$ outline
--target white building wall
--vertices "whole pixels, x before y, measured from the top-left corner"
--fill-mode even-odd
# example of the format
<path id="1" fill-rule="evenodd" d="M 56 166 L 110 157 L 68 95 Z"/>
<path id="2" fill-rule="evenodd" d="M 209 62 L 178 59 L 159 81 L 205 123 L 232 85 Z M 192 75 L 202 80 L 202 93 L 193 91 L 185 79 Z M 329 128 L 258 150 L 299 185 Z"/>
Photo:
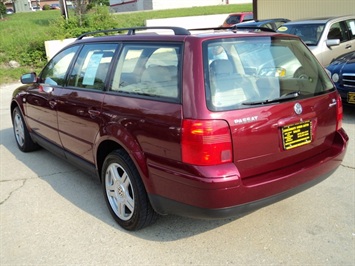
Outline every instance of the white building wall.
<path id="1" fill-rule="evenodd" d="M 153 10 L 171 9 L 178 8 L 182 8 L 198 6 L 204 6 L 221 5 L 225 4 L 225 0 L 177 0 L 153 0 Z"/>
<path id="2" fill-rule="evenodd" d="M 239 4 L 252 3 L 252 0 L 139 0 L 135 1 L 129 0 L 110 0 L 110 4 L 111 8 L 117 12 L 135 11 L 152 10 L 159 10 L 181 8 L 185 8 L 197 6 L 209 6 L 231 4 Z"/>
<path id="3" fill-rule="evenodd" d="M 317 17 L 338 16 L 355 14 L 355 0 L 257 0 L 257 19 L 264 19 L 282 17 L 287 18 L 293 20 L 313 18 Z"/>

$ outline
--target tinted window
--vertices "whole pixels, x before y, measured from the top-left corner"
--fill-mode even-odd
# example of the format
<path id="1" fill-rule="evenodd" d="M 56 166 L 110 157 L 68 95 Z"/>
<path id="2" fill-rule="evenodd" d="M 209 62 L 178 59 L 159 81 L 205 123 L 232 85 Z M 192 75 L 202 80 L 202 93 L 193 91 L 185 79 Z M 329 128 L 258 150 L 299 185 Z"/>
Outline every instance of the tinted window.
<path id="1" fill-rule="evenodd" d="M 343 30 L 340 22 L 336 23 L 333 23 L 335 24 L 331 25 L 327 38 L 328 39 L 339 39 L 340 41 L 341 42 L 346 41 L 348 40 L 348 36 L 346 34 Z"/>
<path id="2" fill-rule="evenodd" d="M 89 45 L 85 45 L 81 51 L 75 63 L 74 68 L 69 77 L 68 85 L 71 86 L 85 88 L 102 90 L 104 88 L 107 75 L 109 72 L 110 66 L 114 53 L 117 48 L 118 44 L 91 44 Z"/>
<path id="3" fill-rule="evenodd" d="M 244 17 L 244 21 L 251 20 L 253 19 L 253 14 L 246 14 Z"/>
<path id="4" fill-rule="evenodd" d="M 64 86 L 66 74 L 69 69 L 70 65 L 75 54 L 78 49 L 78 46 L 74 46 L 63 51 L 58 54 L 53 58 L 50 61 L 46 66 L 41 73 L 40 77 L 40 81 L 47 84 L 54 86 L 55 85 Z"/>
<path id="5" fill-rule="evenodd" d="M 226 19 L 226 23 L 229 24 L 236 24 L 240 22 L 241 16 L 242 15 L 231 15 Z"/>
<path id="6" fill-rule="evenodd" d="M 114 74 L 111 90 L 120 92 L 132 96 L 137 96 L 152 97 L 162 99 L 171 99 L 175 101 L 178 99 L 179 93 L 179 69 L 181 58 L 180 46 L 168 45 L 170 46 L 153 44 L 151 45 L 125 45 L 123 49 Z"/>
<path id="7" fill-rule="evenodd" d="M 351 39 L 355 39 L 355 20 L 347 20 L 346 23 L 346 29 L 349 35 L 350 40 Z"/>
<path id="8" fill-rule="evenodd" d="M 275 39 L 268 37 L 262 37 L 258 38 L 243 38 L 214 42 L 209 42 L 204 44 L 205 84 L 207 100 L 207 104 L 210 110 L 229 110 L 254 106 L 248 103 L 267 102 L 296 91 L 300 93 L 299 97 L 304 98 L 313 96 L 324 92 L 333 89 L 333 86 L 327 75 L 311 53 L 302 43 L 297 40 L 281 39 Z M 226 54 L 226 58 L 219 58 L 215 59 L 209 51 L 217 46 L 221 46 Z"/>

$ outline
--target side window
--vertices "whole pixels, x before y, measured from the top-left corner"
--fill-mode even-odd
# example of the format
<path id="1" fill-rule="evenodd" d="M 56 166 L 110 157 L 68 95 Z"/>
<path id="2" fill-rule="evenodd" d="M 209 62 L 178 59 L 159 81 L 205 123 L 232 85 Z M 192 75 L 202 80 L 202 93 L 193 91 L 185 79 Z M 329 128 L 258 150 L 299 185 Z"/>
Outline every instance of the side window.
<path id="1" fill-rule="evenodd" d="M 346 23 L 347 31 L 349 35 L 350 40 L 351 39 L 355 39 L 355 21 L 354 19 L 352 20 L 347 20 Z"/>
<path id="2" fill-rule="evenodd" d="M 65 78 L 66 74 L 69 69 L 70 65 L 75 54 L 79 47 L 78 46 L 74 46 L 67 49 L 63 51 L 58 54 L 53 58 L 50 61 L 43 70 L 40 76 L 40 81 L 47 84 L 54 86 L 64 86 L 65 82 Z"/>
<path id="3" fill-rule="evenodd" d="M 178 45 L 160 45 L 156 44 L 148 45 L 127 45 L 123 47 L 121 56 L 113 76 L 113 80 L 111 90 L 126 94 L 148 97 L 177 101 L 179 96 L 179 69 L 181 58 L 181 47 Z"/>
<path id="4" fill-rule="evenodd" d="M 253 20 L 253 14 L 246 14 L 244 18 L 244 21 Z"/>
<path id="5" fill-rule="evenodd" d="M 347 41 L 348 39 L 346 35 L 341 26 L 341 24 L 339 21 L 338 23 L 334 23 L 331 27 L 328 34 L 328 39 L 338 39 L 341 41 L 339 42 Z"/>
<path id="6" fill-rule="evenodd" d="M 118 44 L 89 44 L 84 46 L 80 52 L 73 69 L 69 77 L 68 86 L 92 89 L 103 90 L 105 85 L 105 82 L 114 53 L 117 48 Z"/>
<path id="7" fill-rule="evenodd" d="M 228 19 L 227 17 L 227 23 L 230 24 L 236 24 L 240 22 L 241 16 L 242 15 L 231 15 L 231 17 L 230 15 Z"/>

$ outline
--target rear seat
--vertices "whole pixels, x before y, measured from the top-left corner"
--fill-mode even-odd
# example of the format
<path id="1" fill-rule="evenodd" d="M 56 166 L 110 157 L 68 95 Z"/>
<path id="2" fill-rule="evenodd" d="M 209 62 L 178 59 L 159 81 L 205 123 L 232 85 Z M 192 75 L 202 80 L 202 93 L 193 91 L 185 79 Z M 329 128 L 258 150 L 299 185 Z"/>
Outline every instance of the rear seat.
<path id="1" fill-rule="evenodd" d="M 141 94 L 148 94 L 153 96 L 170 97 L 175 98 L 178 96 L 177 75 L 177 67 L 176 69 L 176 73 L 173 77 L 172 72 L 171 66 L 165 66 L 155 65 L 149 67 L 143 72 L 140 83 L 133 84 L 126 86 L 120 88 L 119 90 L 125 92 Z"/>

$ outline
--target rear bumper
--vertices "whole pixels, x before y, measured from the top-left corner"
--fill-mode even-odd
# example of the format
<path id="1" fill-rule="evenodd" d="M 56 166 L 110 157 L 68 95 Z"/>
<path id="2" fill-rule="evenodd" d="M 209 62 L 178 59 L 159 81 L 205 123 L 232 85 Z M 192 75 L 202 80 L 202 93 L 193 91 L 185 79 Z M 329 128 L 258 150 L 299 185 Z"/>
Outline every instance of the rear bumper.
<path id="1" fill-rule="evenodd" d="M 221 218 L 234 216 L 243 214 L 276 202 L 300 192 L 320 182 L 330 176 L 337 168 L 341 163 L 346 151 L 348 137 L 344 130 L 340 130 L 336 135 L 332 146 L 328 151 L 310 159 L 304 161 L 286 169 L 281 169 L 277 171 L 253 178 L 253 180 L 241 180 L 237 169 L 232 170 L 232 165 L 225 165 L 222 170 L 224 174 L 223 177 L 213 178 L 202 178 L 198 175 L 194 176 L 188 175 L 184 172 L 175 172 L 171 170 L 167 171 L 154 164 L 150 164 L 150 176 L 154 185 L 154 193 L 148 193 L 153 208 L 160 214 L 173 214 L 196 218 Z"/>
<path id="2" fill-rule="evenodd" d="M 185 204 L 155 195 L 150 195 L 149 197 L 153 206 L 157 212 L 163 215 L 166 214 L 173 214 L 188 217 L 200 219 L 211 219 L 224 218 L 236 216 L 241 216 L 261 208 L 272 204 L 287 198 L 305 190 L 319 183 L 324 180 L 331 175 L 335 171 L 332 171 L 315 179 L 308 182 L 297 187 L 275 195 L 265 198 L 251 202 L 235 206 L 227 207 L 223 208 L 215 209 L 200 208 L 195 206 Z"/>

